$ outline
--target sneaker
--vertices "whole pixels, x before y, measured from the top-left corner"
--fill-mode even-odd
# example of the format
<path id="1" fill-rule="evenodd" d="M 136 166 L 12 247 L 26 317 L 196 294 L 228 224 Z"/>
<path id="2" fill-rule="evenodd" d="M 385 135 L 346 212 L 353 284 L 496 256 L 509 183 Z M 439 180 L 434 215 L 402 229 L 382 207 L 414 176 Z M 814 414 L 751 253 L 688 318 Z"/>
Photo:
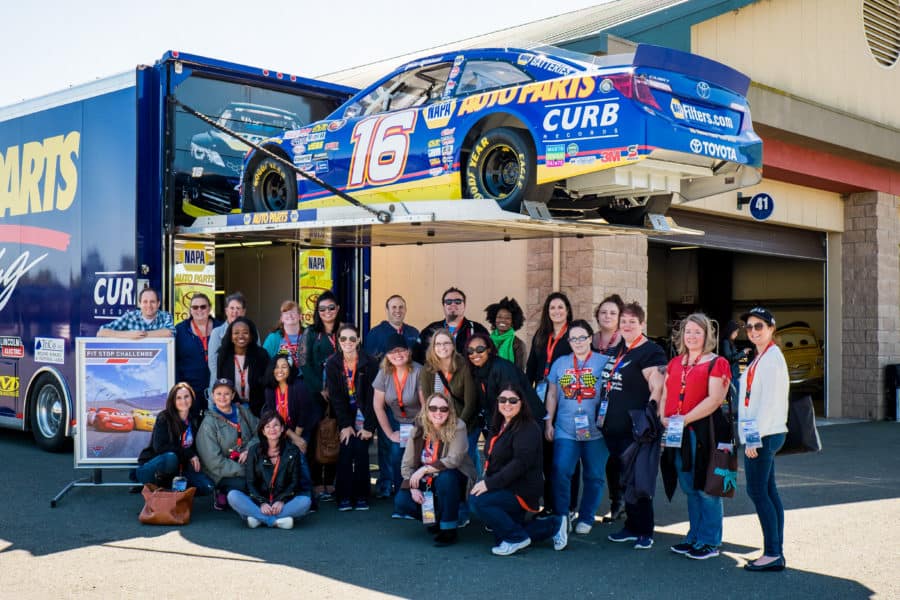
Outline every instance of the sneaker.
<path id="1" fill-rule="evenodd" d="M 554 550 L 559 551 L 563 550 L 567 546 L 568 540 L 568 521 L 566 517 L 561 517 L 561 520 L 559 528 L 553 538 L 553 542 Z"/>
<path id="2" fill-rule="evenodd" d="M 275 527 L 282 529 L 292 529 L 294 525 L 294 519 L 291 517 L 283 517 L 275 520 Z"/>
<path id="3" fill-rule="evenodd" d="M 616 533 L 610 534 L 607 539 L 613 542 L 622 542 L 637 541 L 639 537 L 626 529 L 622 529 L 622 530 Z"/>
<path id="4" fill-rule="evenodd" d="M 349 499 L 339 500 L 338 507 L 338 511 L 344 512 L 353 510 L 353 506 Z"/>
<path id="5" fill-rule="evenodd" d="M 500 556 L 506 556 L 511 555 L 520 550 L 527 547 L 531 544 L 531 538 L 527 538 L 520 542 L 514 542 L 502 541 L 499 545 L 492 548 L 492 554 Z"/>
<path id="6" fill-rule="evenodd" d="M 260 526 L 261 522 L 257 519 L 255 517 L 249 516 L 246 519 L 247 526 L 250 528 L 256 528 Z"/>
<path id="7" fill-rule="evenodd" d="M 574 530 L 576 534 L 583 535 L 588 535 L 592 529 L 592 525 L 582 522 L 578 522 L 575 526 Z"/>
<path id="8" fill-rule="evenodd" d="M 634 545 L 634 549 L 648 549 L 652 548 L 653 544 L 653 538 L 649 536 L 639 536 L 636 541 Z"/>
<path id="9" fill-rule="evenodd" d="M 674 553 L 682 555 L 687 555 L 694 547 L 693 543 L 683 542 L 682 543 L 676 544 L 670 547 L 670 550 Z"/>
<path id="10" fill-rule="evenodd" d="M 366 500 L 358 500 L 354 505 L 354 510 L 359 511 L 367 511 L 371 508 Z"/>
<path id="11" fill-rule="evenodd" d="M 217 491 L 213 496 L 214 500 L 213 509 L 219 511 L 225 511 L 228 505 L 227 502 L 227 497 L 225 493 Z"/>
<path id="12" fill-rule="evenodd" d="M 687 555 L 688 558 L 698 560 L 703 560 L 719 556 L 719 552 L 718 548 L 710 545 L 703 545 L 701 546 L 695 547 L 690 550 Z"/>

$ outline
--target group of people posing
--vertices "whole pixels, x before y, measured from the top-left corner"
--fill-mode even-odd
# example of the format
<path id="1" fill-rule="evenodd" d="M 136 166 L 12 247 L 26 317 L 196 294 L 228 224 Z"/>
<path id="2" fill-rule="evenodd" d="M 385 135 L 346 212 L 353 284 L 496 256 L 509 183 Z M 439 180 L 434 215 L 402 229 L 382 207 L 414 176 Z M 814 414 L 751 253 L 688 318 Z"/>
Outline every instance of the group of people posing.
<path id="1" fill-rule="evenodd" d="M 676 332 L 674 359 L 644 334 L 645 312 L 637 302 L 626 304 L 615 294 L 603 300 L 595 310 L 596 331 L 586 319 L 575 319 L 567 295 L 556 291 L 546 298 L 529 352 L 516 334 L 525 318 L 516 300 L 506 298 L 486 308 L 491 331 L 465 317 L 466 296 L 452 287 L 441 296 L 444 317 L 419 331 L 405 323 L 405 299 L 395 295 L 386 300 L 387 319 L 363 336 L 354 325 L 340 322 L 338 299 L 329 291 L 318 296 L 312 325 L 303 330 L 296 302 L 283 302 L 279 326 L 261 342 L 240 295 L 228 296 L 222 325 L 209 317 L 209 299 L 198 293 L 191 301 L 191 318 L 175 327 L 177 379 L 137 468 L 138 481 L 165 485 L 181 472 L 200 493 L 213 494 L 218 510 L 230 505 L 249 525 L 286 528 L 325 501 L 335 500 L 339 511 L 368 510 L 370 501 L 369 444 L 378 439 L 379 473 L 375 496 L 393 498 L 393 518 L 422 520 L 439 547 L 457 543 L 457 530 L 475 516 L 493 533 L 492 553 L 505 556 L 547 539 L 557 551 L 566 547 L 569 534 L 590 535 L 605 489 L 610 493 L 610 520 L 624 519 L 624 527 L 607 539 L 643 550 L 653 547 L 655 486 L 660 468 L 669 498 L 678 484 L 688 499 L 689 533 L 670 550 L 696 560 L 718 556 L 722 540 L 723 498 L 704 492 L 711 451 L 723 447 L 737 453 L 729 414 L 734 411 L 744 455 L 748 494 L 757 508 L 765 543 L 763 555 L 745 565 L 748 570 L 783 570 L 783 510 L 775 483 L 774 458 L 787 432 L 788 375 L 784 359 L 773 340 L 776 319 L 760 306 L 741 316 L 756 354 L 734 387 L 732 363 L 716 354 L 714 323 L 700 312 L 687 317 Z M 338 448 L 334 460 L 327 457 L 335 422 Z"/>

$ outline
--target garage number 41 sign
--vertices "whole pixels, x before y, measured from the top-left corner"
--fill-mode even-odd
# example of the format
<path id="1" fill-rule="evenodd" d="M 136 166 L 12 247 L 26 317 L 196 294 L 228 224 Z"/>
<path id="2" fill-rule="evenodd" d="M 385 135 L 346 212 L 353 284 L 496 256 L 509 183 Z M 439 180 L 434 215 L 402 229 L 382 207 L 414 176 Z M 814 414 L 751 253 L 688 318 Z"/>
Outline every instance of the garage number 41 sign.
<path id="1" fill-rule="evenodd" d="M 749 206 L 751 215 L 755 220 L 763 221 L 767 219 L 773 214 L 774 208 L 774 199 L 768 194 L 764 193 L 760 193 L 753 196 L 750 201 Z"/>

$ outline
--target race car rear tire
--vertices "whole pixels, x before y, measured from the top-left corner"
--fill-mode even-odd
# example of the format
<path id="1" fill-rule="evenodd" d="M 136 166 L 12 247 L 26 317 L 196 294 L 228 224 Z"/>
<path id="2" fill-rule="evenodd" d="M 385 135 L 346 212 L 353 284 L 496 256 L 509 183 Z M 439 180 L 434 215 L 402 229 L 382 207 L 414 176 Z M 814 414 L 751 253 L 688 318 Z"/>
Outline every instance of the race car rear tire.
<path id="1" fill-rule="evenodd" d="M 295 175 L 288 167 L 270 157 L 264 157 L 248 170 L 245 180 L 244 212 L 260 212 L 293 209 L 297 207 L 297 183 Z"/>
<path id="2" fill-rule="evenodd" d="M 477 136 L 471 148 L 465 171 L 463 186 L 465 197 L 479 199 L 494 199 L 503 210 L 518 212 L 523 200 L 546 203 L 553 191 L 553 184 L 537 186 L 536 181 L 536 155 L 524 131 L 505 127 L 501 127 L 487 131 Z"/>
<path id="3" fill-rule="evenodd" d="M 49 373 L 45 373 L 38 378 L 31 396 L 30 417 L 30 424 L 33 436 L 38 446 L 47 451 L 58 452 L 66 449 L 66 426 L 69 412 L 65 396 L 57 379 Z"/>

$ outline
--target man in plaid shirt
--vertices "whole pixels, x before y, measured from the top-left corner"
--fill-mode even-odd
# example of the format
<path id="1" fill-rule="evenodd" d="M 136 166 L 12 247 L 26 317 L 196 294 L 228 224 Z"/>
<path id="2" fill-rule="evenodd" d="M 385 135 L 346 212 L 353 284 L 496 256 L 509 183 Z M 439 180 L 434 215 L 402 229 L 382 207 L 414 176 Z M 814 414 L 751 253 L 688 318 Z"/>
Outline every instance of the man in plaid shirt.
<path id="1" fill-rule="evenodd" d="M 138 309 L 127 312 L 111 323 L 103 325 L 97 333 L 97 337 L 113 337 L 129 339 L 140 339 L 146 337 L 172 337 L 174 333 L 174 324 L 172 315 L 168 312 L 159 310 L 160 302 L 158 294 L 153 288 L 145 288 L 139 293 Z"/>

